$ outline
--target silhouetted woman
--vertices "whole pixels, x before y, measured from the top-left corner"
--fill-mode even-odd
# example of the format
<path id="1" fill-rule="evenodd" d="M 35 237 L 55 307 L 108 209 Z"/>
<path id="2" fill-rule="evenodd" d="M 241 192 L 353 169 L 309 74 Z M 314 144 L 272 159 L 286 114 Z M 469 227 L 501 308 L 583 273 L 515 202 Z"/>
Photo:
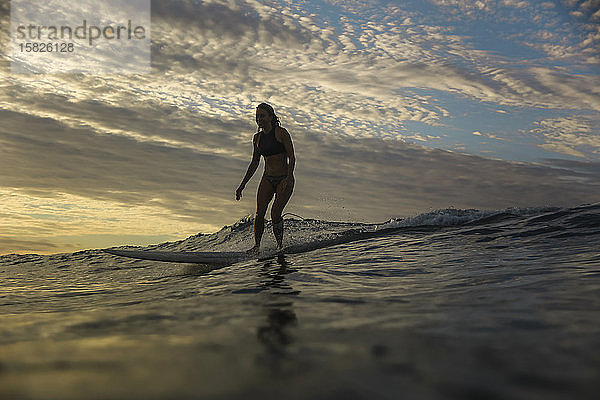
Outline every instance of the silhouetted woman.
<path id="1" fill-rule="evenodd" d="M 283 224 L 282 213 L 292 194 L 295 183 L 293 173 L 295 165 L 295 156 L 291 137 L 287 130 L 281 127 L 273 108 L 268 104 L 262 103 L 257 106 L 256 113 L 256 121 L 260 130 L 253 136 L 253 155 L 244 178 L 236 191 L 236 200 L 240 199 L 245 186 L 257 170 L 262 155 L 265 160 L 265 168 L 257 192 L 257 207 L 254 222 L 254 231 L 255 245 L 247 252 L 258 252 L 264 228 L 264 219 L 268 205 L 275 195 L 275 199 L 271 208 L 271 215 L 273 230 L 279 249 L 282 249 L 283 233 Z"/>

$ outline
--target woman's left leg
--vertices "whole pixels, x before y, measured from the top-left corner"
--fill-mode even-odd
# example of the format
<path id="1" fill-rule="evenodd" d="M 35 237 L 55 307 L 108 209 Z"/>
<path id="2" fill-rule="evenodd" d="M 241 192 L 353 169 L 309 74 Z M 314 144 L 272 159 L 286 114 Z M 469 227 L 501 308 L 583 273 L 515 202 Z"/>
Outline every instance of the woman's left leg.
<path id="1" fill-rule="evenodd" d="M 284 208 L 289 201 L 293 192 L 295 182 L 293 178 L 284 189 L 282 184 L 278 185 L 276 190 L 275 197 L 271 210 L 271 216 L 273 228 L 273 232 L 279 248 L 282 249 L 283 235 L 283 221 L 282 214 Z"/>

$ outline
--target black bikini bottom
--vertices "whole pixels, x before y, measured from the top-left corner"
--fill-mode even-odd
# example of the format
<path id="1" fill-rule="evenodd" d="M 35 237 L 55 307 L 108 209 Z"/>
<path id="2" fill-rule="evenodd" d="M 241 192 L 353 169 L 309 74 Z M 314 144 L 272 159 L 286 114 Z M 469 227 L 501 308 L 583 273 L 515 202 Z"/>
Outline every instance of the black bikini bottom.
<path id="1" fill-rule="evenodd" d="M 276 188 L 280 182 L 282 182 L 286 177 L 287 179 L 287 175 L 276 176 L 270 175 L 265 174 L 264 177 L 266 179 L 272 184 L 273 188 Z"/>

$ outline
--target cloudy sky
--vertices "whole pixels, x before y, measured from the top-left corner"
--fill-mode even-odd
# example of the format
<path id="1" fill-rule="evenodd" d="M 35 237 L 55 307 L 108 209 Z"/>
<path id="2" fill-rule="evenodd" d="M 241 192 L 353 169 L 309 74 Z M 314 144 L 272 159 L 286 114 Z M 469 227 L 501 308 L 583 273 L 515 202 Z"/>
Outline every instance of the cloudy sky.
<path id="1" fill-rule="evenodd" d="M 53 253 L 126 244 L 145 244 L 181 239 L 198 232 L 211 233 L 254 212 L 256 187 L 262 171 L 262 165 L 238 203 L 233 196 L 250 160 L 255 106 L 262 101 L 271 103 L 293 138 L 297 157 L 295 193 L 286 210 L 305 217 L 373 223 L 447 207 L 489 209 L 553 205 L 569 206 L 600 201 L 600 0 L 404 0 L 153 1 L 151 5 L 151 72 L 134 74 L 88 73 L 23 74 L 11 71 L 10 32 L 10 1 L 1 0 L 0 115 L 0 253 Z"/>

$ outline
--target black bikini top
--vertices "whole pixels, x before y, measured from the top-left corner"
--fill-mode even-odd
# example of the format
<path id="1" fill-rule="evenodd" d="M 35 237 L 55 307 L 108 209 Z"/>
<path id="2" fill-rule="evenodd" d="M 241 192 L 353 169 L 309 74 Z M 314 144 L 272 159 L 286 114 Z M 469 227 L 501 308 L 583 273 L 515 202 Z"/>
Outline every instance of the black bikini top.
<path id="1" fill-rule="evenodd" d="M 284 145 L 276 139 L 275 134 L 275 127 L 273 127 L 270 132 L 266 133 L 264 131 L 261 133 L 258 145 L 258 152 L 265 157 L 286 152 Z"/>

